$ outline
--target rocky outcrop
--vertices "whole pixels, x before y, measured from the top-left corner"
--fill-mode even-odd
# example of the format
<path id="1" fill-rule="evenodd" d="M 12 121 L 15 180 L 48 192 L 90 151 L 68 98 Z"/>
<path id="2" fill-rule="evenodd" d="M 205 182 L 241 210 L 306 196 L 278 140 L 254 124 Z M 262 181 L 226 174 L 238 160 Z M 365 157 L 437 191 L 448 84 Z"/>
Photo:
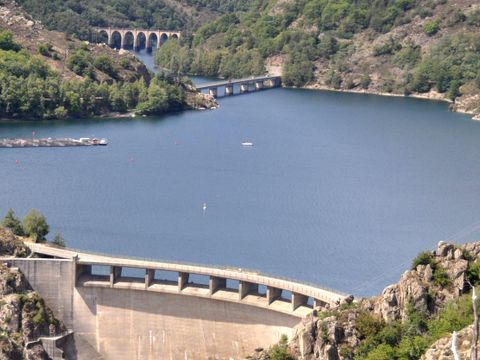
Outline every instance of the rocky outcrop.
<path id="1" fill-rule="evenodd" d="M 467 270 L 470 263 L 480 258 L 480 242 L 458 246 L 440 241 L 436 250 L 430 253 L 424 253 L 424 258 L 430 263 L 421 263 L 414 269 L 405 272 L 398 283 L 386 287 L 380 296 L 360 300 L 354 304 L 332 309 L 327 312 L 319 312 L 303 320 L 296 328 L 292 339 L 289 344 L 289 351 L 295 358 L 309 360 L 317 359 L 332 360 L 353 359 L 353 352 L 360 345 L 362 337 L 357 327 L 357 321 L 361 315 L 367 314 L 381 321 L 405 320 L 408 305 L 424 313 L 434 314 L 449 301 L 457 299 L 469 289 L 467 281 Z M 449 349 L 451 345 L 451 337 L 441 339 L 424 354 L 423 360 L 444 359 L 452 359 L 451 353 Z M 465 352 L 470 346 L 471 330 L 467 329 L 459 333 L 459 350 Z"/>
<path id="2" fill-rule="evenodd" d="M 31 253 L 28 247 L 24 245 L 23 241 L 18 237 L 14 235 L 11 231 L 0 226 L 0 256 L 26 257 Z"/>
<path id="3" fill-rule="evenodd" d="M 45 304 L 38 294 L 30 289 L 23 275 L 15 268 L 11 268 L 0 262 L 0 360 L 46 360 L 50 359 L 47 353 L 38 339 L 45 336 L 54 336 L 65 331 L 64 327 L 55 317 L 52 312 Z M 9 231 L 0 227 L 0 256 L 24 256 L 28 254 L 27 249 L 21 240 Z"/>
<path id="4" fill-rule="evenodd" d="M 432 253 L 432 257 L 437 267 L 445 270 L 446 278 L 449 286 L 442 286 L 435 281 L 434 276 L 434 271 L 430 264 L 424 265 L 418 265 L 414 270 L 406 271 L 401 277 L 399 282 L 384 289 L 382 295 L 365 301 L 367 308 L 387 321 L 404 319 L 406 306 L 408 302 L 412 304 L 414 308 L 421 311 L 433 313 L 443 306 L 446 302 L 457 298 L 465 291 L 466 277 L 466 273 L 469 261 L 464 257 L 477 256 L 480 250 L 480 243 L 470 244 L 460 247 L 442 242 L 440 242 L 436 250 Z"/>

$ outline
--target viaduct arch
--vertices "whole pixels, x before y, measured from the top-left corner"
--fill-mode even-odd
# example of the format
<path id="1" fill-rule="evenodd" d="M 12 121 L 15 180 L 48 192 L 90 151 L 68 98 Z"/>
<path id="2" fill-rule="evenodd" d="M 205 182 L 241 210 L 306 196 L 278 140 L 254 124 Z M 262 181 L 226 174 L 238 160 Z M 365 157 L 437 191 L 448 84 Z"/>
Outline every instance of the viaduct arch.
<path id="1" fill-rule="evenodd" d="M 352 298 L 345 294 L 313 285 L 270 276 L 242 269 L 225 268 L 108 256 L 67 249 L 61 249 L 40 244 L 26 243 L 34 253 L 41 257 L 22 259 L 17 258 L 3 259 L 10 265 L 20 269 L 34 290 L 38 291 L 55 313 L 74 334 L 75 343 L 81 345 L 76 354 L 76 360 L 92 360 L 92 352 L 97 352 L 104 359 L 128 360 L 137 359 L 243 359 L 258 347 L 267 348 L 278 341 L 282 335 L 292 336 L 294 326 L 315 309 L 320 311 Z M 158 275 L 162 272 L 170 272 L 176 276 L 167 280 Z M 204 284 L 197 283 L 193 276 L 203 276 L 206 280 Z M 237 281 L 236 286 L 231 286 L 230 281 Z M 90 349 L 86 354 L 81 349 Z M 286 291 L 291 296 L 285 297 Z"/>
<path id="2" fill-rule="evenodd" d="M 112 47 L 114 46 L 114 37 L 120 37 L 120 46 L 123 50 L 127 45 L 127 36 L 133 37 L 133 45 L 134 49 L 140 49 L 140 37 L 145 38 L 145 45 L 147 49 L 152 49 L 153 46 L 160 47 L 163 43 L 169 39 L 180 39 L 181 33 L 177 31 L 154 30 L 140 29 L 125 29 L 108 27 L 108 28 L 97 27 L 93 30 L 99 34 L 105 34 L 107 38 L 107 44 Z"/>

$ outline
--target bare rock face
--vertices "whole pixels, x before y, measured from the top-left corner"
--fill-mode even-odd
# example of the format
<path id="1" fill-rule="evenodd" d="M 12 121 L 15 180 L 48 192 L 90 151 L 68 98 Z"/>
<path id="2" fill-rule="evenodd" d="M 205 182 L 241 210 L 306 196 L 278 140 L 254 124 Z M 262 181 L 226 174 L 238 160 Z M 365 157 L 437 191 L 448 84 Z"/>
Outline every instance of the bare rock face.
<path id="1" fill-rule="evenodd" d="M 0 226 L 0 256 L 26 257 L 30 254 L 30 250 L 23 243 L 20 238 L 14 235 L 11 231 Z"/>
<path id="2" fill-rule="evenodd" d="M 15 268 L 10 268 L 0 262 L 0 360 L 48 360 L 49 357 L 41 343 L 36 341 L 41 337 L 55 335 L 65 330 L 63 326 L 54 316 L 52 312 L 45 304 L 38 294 L 30 290 L 24 276 Z M 23 249 L 17 244 L 18 238 L 7 231 L 0 231 L 0 246 L 8 251 L 6 255 L 16 254 L 17 249 Z"/>
<path id="3" fill-rule="evenodd" d="M 398 283 L 389 286 L 384 289 L 381 295 L 359 301 L 356 306 L 329 310 L 335 315 L 322 318 L 313 315 L 303 320 L 296 328 L 292 339 L 289 345 L 290 352 L 299 359 L 310 360 L 316 359 L 329 360 L 345 360 L 353 358 L 352 353 L 361 344 L 360 335 L 356 328 L 356 320 L 363 311 L 386 321 L 405 320 L 408 305 L 425 313 L 435 313 L 448 301 L 456 299 L 467 291 L 466 280 L 468 266 L 470 262 L 480 259 L 480 242 L 458 246 L 440 241 L 435 251 L 428 255 L 429 263 L 418 265 L 415 269 L 406 271 L 401 277 Z M 452 359 L 452 355 L 449 349 L 451 345 L 451 336 L 440 340 L 431 347 L 424 356 L 422 360 Z M 472 330 L 467 328 L 459 334 L 459 350 L 470 348 L 469 338 Z"/>
<path id="4" fill-rule="evenodd" d="M 435 312 L 448 301 L 458 298 L 465 291 L 466 272 L 469 262 L 465 258 L 465 254 L 480 253 L 480 248 L 479 244 L 474 246 L 468 245 L 473 251 L 468 251 L 466 246 L 458 247 L 452 244 L 440 242 L 436 250 L 432 252 L 432 256 L 437 268 L 444 269 L 450 285 L 444 286 L 437 283 L 434 278 L 434 271 L 430 264 L 424 265 L 419 265 L 413 270 L 406 271 L 402 276 L 398 283 L 385 288 L 381 296 L 371 299 L 371 308 L 375 314 L 380 316 L 387 321 L 404 319 L 406 306 L 409 302 L 415 309 L 423 311 Z"/>
<path id="5" fill-rule="evenodd" d="M 449 360 L 453 359 L 453 354 L 451 350 L 452 342 L 452 336 L 448 336 L 440 339 L 431 346 L 421 358 L 421 360 Z M 457 351 L 461 359 L 470 359 L 471 342 L 473 329 L 471 325 L 461 331 L 457 335 Z"/>
<path id="6" fill-rule="evenodd" d="M 294 354 L 300 359 L 304 359 L 309 360 L 313 359 L 336 360 L 342 359 L 340 347 L 355 348 L 360 342 L 355 326 L 355 321 L 356 315 L 353 311 L 346 316 L 342 317 L 331 316 L 324 319 L 320 319 L 315 316 L 311 316 L 304 319 L 296 328 L 290 346 L 290 352 Z"/>

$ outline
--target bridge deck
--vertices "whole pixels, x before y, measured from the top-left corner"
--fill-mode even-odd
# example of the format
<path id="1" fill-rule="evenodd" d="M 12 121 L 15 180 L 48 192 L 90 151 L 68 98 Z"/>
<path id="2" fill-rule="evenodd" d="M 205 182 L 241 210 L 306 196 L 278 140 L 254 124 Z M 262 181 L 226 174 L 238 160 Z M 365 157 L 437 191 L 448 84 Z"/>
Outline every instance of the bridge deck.
<path id="1" fill-rule="evenodd" d="M 32 251 L 32 252 L 60 258 L 70 258 L 77 257 L 77 264 L 121 267 L 171 271 L 173 272 L 203 275 L 252 283 L 289 291 L 293 293 L 305 295 L 332 305 L 337 303 L 350 296 L 338 291 L 326 289 L 312 284 L 266 275 L 256 271 L 238 268 L 203 266 L 205 265 L 179 263 L 112 256 L 86 252 L 81 250 L 65 249 L 49 246 L 44 244 L 30 243 L 26 243 Z"/>
<path id="2" fill-rule="evenodd" d="M 198 90 L 202 90 L 216 87 L 245 83 L 251 83 L 281 78 L 281 76 L 265 75 L 263 76 L 249 77 L 238 79 L 226 80 L 222 80 L 196 85 L 196 89 Z"/>

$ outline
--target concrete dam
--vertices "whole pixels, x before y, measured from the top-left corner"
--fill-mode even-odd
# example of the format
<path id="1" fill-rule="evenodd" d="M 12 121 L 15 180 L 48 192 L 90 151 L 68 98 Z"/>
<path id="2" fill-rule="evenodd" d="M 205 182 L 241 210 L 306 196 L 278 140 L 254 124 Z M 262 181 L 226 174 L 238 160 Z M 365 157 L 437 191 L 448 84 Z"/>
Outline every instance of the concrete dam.
<path id="1" fill-rule="evenodd" d="M 109 256 L 68 249 L 63 249 L 41 244 L 26 243 L 37 257 L 1 259 L 10 266 L 17 267 L 23 273 L 33 289 L 39 293 L 72 335 L 72 342 L 63 356 L 68 359 L 114 359 L 119 360 L 150 359 L 243 359 L 259 347 L 267 348 L 277 342 L 283 334 L 291 338 L 293 327 L 315 309 L 329 308 L 346 299 L 349 295 L 312 285 L 265 275 L 248 270 L 223 267 L 214 267 Z"/>

